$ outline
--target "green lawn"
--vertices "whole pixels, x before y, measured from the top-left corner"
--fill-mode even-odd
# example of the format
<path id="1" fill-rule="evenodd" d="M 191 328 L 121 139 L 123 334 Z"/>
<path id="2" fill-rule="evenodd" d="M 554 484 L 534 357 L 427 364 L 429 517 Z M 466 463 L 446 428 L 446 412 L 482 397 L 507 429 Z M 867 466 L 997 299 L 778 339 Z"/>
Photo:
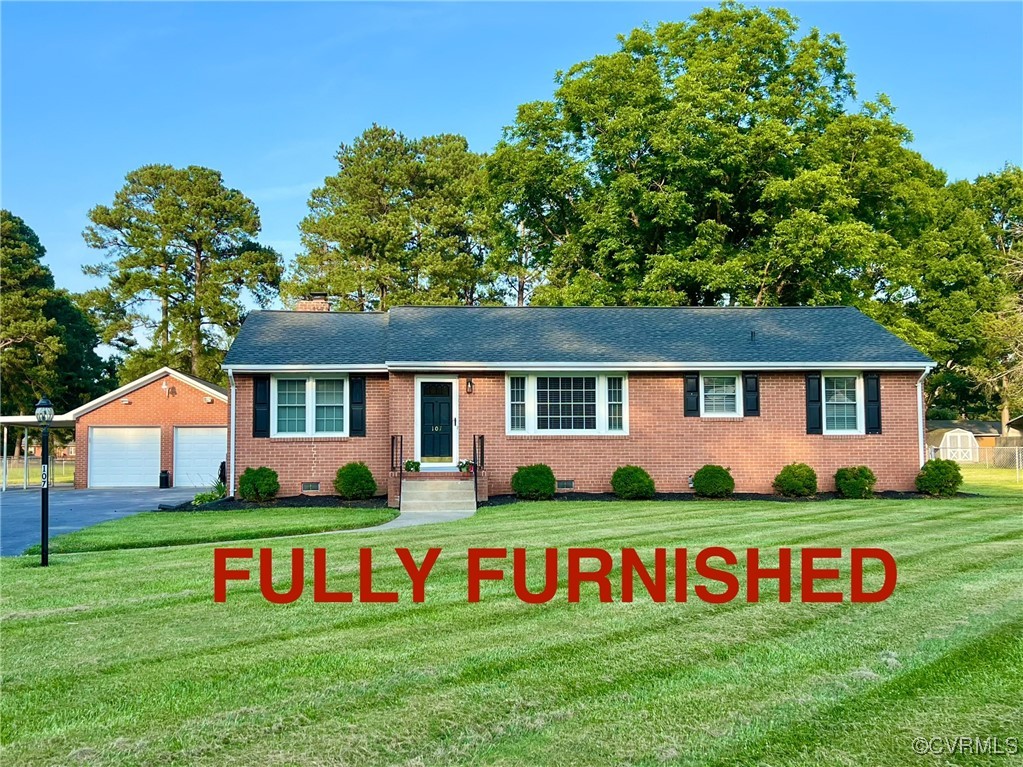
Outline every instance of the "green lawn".
<path id="1" fill-rule="evenodd" d="M 58 460 L 54 463 L 51 475 L 51 484 L 73 484 L 75 471 L 74 459 Z M 8 487 L 21 487 L 25 474 L 23 462 L 12 460 L 8 468 Z M 38 487 L 41 481 L 41 470 L 38 458 L 34 464 L 30 462 L 29 471 L 29 485 Z"/>
<path id="2" fill-rule="evenodd" d="M 60 555 L 43 571 L 28 557 L 2 560 L 3 651 L 0 732 L 6 765 L 637 765 L 1000 765 L 1020 764 L 1020 756 L 916 757 L 913 737 L 1023 736 L 1023 491 L 982 476 L 984 497 L 943 501 L 856 501 L 809 503 L 535 503 L 482 509 L 474 518 L 444 525 L 272 541 L 281 565 L 292 546 L 328 548 L 330 588 L 353 588 L 359 546 L 371 546 L 377 558 L 374 587 L 400 590 L 400 604 L 314 604 L 307 596 L 291 606 L 272 606 L 260 598 L 256 581 L 230 583 L 227 604 L 212 603 L 212 547 Z M 587 590 L 581 604 L 522 605 L 507 583 L 486 583 L 480 605 L 465 602 L 465 552 L 471 546 L 582 547 L 672 547 L 885 546 L 896 556 L 900 582 L 892 598 L 882 604 L 777 604 L 768 586 L 760 603 L 599 604 Z M 419 560 L 430 545 L 444 547 L 421 604 L 410 603 L 408 582 L 391 549 L 408 545 Z M 286 566 L 278 567 L 279 589 L 287 585 Z"/>
<path id="3" fill-rule="evenodd" d="M 53 538 L 50 543 L 50 553 L 85 552 L 264 538 L 271 536 L 303 534 L 377 526 L 395 518 L 398 513 L 390 509 L 332 508 L 274 508 L 226 511 L 162 512 L 147 512 L 102 523 Z M 40 552 L 38 544 L 26 552 L 31 554 Z"/>

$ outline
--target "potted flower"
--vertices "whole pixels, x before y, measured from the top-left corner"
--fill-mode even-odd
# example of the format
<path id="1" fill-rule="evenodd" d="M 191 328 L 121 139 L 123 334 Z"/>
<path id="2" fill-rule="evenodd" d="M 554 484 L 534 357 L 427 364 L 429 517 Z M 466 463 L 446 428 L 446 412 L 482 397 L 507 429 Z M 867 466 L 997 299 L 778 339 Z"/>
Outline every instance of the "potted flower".
<path id="1" fill-rule="evenodd" d="M 463 459 L 458 462 L 458 470 L 463 473 L 471 474 L 474 473 L 475 465 L 473 461 L 468 459 Z"/>
<path id="2" fill-rule="evenodd" d="M 421 468 L 421 462 L 413 460 L 408 460 L 404 462 L 404 471 L 406 472 L 413 473 L 420 472 Z"/>

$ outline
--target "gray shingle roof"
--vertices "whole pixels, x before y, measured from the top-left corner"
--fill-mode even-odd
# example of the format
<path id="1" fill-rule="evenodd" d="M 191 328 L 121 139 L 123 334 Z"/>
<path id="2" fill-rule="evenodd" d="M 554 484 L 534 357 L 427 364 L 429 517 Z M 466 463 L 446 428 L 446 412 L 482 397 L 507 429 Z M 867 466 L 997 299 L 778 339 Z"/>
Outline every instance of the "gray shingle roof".
<path id="1" fill-rule="evenodd" d="M 962 429 L 979 436 L 1001 436 L 1001 422 L 988 420 L 964 420 L 960 421 L 946 420 L 926 420 L 926 431 L 939 431 L 946 432 L 952 429 Z"/>
<path id="2" fill-rule="evenodd" d="M 554 362 L 616 364 L 641 363 L 893 363 L 924 366 L 932 361 L 856 309 L 846 307 L 749 308 L 506 307 L 397 307 L 384 314 L 251 312 L 228 355 L 225 364 L 335 364 L 468 362 L 541 364 Z"/>
<path id="3" fill-rule="evenodd" d="M 387 314 L 376 313 L 266 311 L 254 311 L 249 313 L 225 358 L 224 366 L 251 365 L 333 365 L 382 364 L 385 358 Z"/>

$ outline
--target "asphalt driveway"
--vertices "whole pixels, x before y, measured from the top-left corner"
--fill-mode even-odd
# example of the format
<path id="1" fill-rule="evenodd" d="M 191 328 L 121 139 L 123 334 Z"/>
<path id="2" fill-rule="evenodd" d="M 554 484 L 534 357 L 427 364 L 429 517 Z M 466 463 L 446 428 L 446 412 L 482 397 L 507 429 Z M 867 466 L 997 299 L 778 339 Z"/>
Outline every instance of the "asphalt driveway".
<path id="1" fill-rule="evenodd" d="M 179 504 L 193 498 L 198 488 L 173 488 L 167 489 L 131 488 L 92 490 L 75 490 L 68 488 L 51 489 L 49 501 L 49 529 L 51 537 L 83 528 L 100 522 L 154 509 L 160 504 Z M 0 494 L 0 556 L 18 555 L 28 547 L 40 542 L 40 489 L 9 490 Z"/>

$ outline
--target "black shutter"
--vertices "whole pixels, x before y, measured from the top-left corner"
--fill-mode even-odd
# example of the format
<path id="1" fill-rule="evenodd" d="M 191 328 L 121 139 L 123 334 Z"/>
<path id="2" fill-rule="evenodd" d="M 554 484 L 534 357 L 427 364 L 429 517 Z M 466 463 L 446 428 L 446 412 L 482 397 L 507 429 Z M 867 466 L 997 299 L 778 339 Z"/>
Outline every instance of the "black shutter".
<path id="1" fill-rule="evenodd" d="M 865 400 L 865 429 L 867 434 L 881 434 L 881 410 L 880 377 L 878 373 L 864 373 Z"/>
<path id="2" fill-rule="evenodd" d="M 759 399 L 759 385 L 758 374 L 754 373 L 744 373 L 742 376 L 743 398 L 743 415 L 748 416 L 760 416 Z"/>
<path id="3" fill-rule="evenodd" d="M 350 413 L 351 421 L 349 435 L 353 437 L 366 437 L 366 376 L 350 376 L 349 380 L 350 388 Z"/>
<path id="4" fill-rule="evenodd" d="M 699 393 L 699 374 L 695 373 L 686 373 L 684 376 L 684 415 L 687 417 L 700 416 Z"/>
<path id="5" fill-rule="evenodd" d="M 266 375 L 255 375 L 253 379 L 253 438 L 268 438 L 270 434 L 270 377 Z"/>
<path id="6" fill-rule="evenodd" d="M 807 373 L 806 378 L 806 434 L 823 434 L 822 410 L 822 382 L 820 373 Z"/>

